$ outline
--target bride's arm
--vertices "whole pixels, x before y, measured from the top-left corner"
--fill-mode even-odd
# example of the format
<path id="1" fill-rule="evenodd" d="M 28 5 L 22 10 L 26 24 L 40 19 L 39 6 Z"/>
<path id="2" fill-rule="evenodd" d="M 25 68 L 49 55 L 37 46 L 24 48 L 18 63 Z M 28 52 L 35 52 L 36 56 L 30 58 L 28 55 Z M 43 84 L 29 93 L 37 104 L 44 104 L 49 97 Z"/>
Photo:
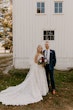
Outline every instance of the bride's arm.
<path id="1" fill-rule="evenodd" d="M 34 62 L 37 63 L 38 63 L 38 55 L 35 55 Z"/>

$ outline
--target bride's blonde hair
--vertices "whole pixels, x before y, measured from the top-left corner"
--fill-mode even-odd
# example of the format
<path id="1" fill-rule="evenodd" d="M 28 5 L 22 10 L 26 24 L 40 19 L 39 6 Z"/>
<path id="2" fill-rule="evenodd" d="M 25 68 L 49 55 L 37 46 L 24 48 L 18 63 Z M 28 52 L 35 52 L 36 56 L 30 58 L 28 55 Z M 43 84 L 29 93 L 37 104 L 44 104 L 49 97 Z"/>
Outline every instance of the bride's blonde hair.
<path id="1" fill-rule="evenodd" d="M 43 54 L 42 49 L 43 49 L 41 45 L 38 45 L 37 48 L 37 53 L 39 53 Z"/>

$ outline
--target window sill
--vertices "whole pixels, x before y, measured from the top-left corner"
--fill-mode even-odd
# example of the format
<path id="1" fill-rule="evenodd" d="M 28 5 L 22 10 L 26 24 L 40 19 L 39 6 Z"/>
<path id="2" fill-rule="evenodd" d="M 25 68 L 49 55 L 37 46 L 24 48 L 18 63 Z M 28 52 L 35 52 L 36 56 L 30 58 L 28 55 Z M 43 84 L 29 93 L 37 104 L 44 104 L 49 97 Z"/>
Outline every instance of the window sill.
<path id="1" fill-rule="evenodd" d="M 53 15 L 64 15 L 64 13 L 53 13 Z"/>
<path id="2" fill-rule="evenodd" d="M 64 0 L 54 0 L 52 1 L 59 2 L 64 2 Z"/>
<path id="3" fill-rule="evenodd" d="M 34 15 L 39 16 L 43 16 L 47 14 L 45 13 L 37 13 Z"/>

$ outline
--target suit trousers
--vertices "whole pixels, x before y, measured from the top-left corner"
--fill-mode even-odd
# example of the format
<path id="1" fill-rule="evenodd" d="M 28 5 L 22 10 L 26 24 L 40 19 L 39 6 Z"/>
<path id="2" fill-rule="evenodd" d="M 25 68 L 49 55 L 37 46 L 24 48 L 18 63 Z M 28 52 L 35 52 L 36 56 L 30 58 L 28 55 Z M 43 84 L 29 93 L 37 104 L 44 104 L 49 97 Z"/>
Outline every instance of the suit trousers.
<path id="1" fill-rule="evenodd" d="M 55 89 L 55 85 L 54 76 L 54 69 L 51 69 L 50 65 L 48 63 L 45 67 L 47 80 L 48 86 L 48 88 L 51 80 L 51 86 L 53 91 Z M 49 78 L 50 76 L 50 80 Z"/>

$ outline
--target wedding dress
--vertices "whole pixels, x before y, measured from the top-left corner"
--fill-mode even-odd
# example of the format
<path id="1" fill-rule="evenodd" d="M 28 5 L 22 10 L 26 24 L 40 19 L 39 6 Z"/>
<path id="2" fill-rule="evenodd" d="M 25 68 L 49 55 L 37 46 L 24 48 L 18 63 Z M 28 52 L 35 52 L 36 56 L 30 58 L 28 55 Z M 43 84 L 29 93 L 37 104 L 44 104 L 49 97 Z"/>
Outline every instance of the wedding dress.
<path id="1" fill-rule="evenodd" d="M 2 102 L 2 104 L 9 105 L 25 105 L 41 101 L 42 99 L 43 101 L 43 97 L 41 96 L 45 96 L 48 92 L 48 88 L 46 76 L 44 67 L 42 67 L 42 66 L 35 63 L 33 63 L 28 74 L 25 79 L 22 83 L 16 86 L 10 87 L 9 87 L 6 89 L 0 92 L 0 102 Z M 38 60 L 41 56 L 42 57 L 41 53 L 38 58 Z"/>

